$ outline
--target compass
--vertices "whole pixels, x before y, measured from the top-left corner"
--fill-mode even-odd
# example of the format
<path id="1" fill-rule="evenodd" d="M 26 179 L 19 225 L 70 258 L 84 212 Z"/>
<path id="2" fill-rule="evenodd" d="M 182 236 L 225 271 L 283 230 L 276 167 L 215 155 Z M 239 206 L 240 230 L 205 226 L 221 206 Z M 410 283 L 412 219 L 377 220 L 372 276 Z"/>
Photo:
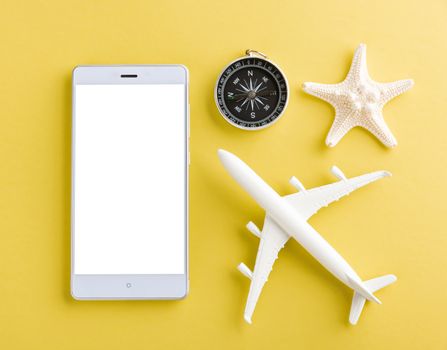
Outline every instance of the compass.
<path id="1" fill-rule="evenodd" d="M 215 89 L 215 100 L 220 113 L 229 123 L 239 128 L 247 130 L 258 130 L 266 127 L 278 120 L 285 110 L 288 100 L 289 92 L 286 78 L 278 66 L 273 63 L 262 53 L 252 50 L 247 50 L 245 56 L 230 63 L 223 71 L 218 78 Z"/>

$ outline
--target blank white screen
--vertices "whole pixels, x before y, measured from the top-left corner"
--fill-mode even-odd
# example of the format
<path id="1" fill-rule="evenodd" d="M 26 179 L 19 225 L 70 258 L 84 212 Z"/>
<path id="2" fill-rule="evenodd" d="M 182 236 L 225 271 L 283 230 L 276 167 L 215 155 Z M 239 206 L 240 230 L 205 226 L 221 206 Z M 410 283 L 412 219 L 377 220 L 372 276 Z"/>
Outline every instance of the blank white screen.
<path id="1" fill-rule="evenodd" d="M 185 112 L 185 88 L 184 84 L 136 85 L 75 85 L 74 160 L 74 274 L 183 274 L 185 270 Z"/>

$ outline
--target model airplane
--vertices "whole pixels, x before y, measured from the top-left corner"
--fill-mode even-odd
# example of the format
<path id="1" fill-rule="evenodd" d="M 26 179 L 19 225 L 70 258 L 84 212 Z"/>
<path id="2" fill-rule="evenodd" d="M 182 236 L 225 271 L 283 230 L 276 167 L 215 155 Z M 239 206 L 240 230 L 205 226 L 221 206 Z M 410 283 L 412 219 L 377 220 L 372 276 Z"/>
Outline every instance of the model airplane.
<path id="1" fill-rule="evenodd" d="M 260 243 L 253 272 L 242 262 L 237 268 L 251 281 L 244 317 L 248 323 L 252 323 L 252 315 L 261 292 L 279 252 L 291 236 L 299 243 L 319 262 L 338 279 L 354 291 L 349 319 L 351 324 L 356 324 L 360 315 L 366 300 L 382 303 L 373 293 L 378 290 L 396 281 L 395 275 L 387 275 L 363 281 L 346 261 L 307 221 L 313 215 L 320 209 L 361 187 L 391 174 L 385 171 L 380 171 L 348 179 L 337 167 L 331 168 L 332 172 L 340 181 L 313 189 L 307 189 L 293 176 L 289 182 L 300 191 L 282 197 L 276 192 L 246 164 L 236 156 L 226 150 L 219 150 L 218 155 L 225 168 L 238 183 L 245 189 L 266 212 L 264 224 L 261 232 L 252 221 L 247 224 L 248 230 L 260 238 Z"/>

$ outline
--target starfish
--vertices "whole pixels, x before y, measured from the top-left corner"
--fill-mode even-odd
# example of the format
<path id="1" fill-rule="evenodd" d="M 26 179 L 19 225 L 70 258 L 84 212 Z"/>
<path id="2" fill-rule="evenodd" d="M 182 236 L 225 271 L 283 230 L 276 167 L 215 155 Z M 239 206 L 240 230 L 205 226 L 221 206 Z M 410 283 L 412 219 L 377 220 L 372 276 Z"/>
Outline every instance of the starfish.
<path id="1" fill-rule="evenodd" d="M 392 99 L 410 89 L 414 84 L 413 79 L 408 79 L 385 83 L 379 83 L 372 80 L 369 76 L 366 61 L 366 45 L 361 43 L 356 50 L 353 59 L 348 75 L 343 82 L 336 84 L 323 84 L 308 82 L 303 84 L 304 91 L 321 99 L 327 102 L 333 106 L 336 112 L 334 121 L 326 139 L 326 144 L 330 147 L 335 146 L 348 131 L 357 126 L 365 128 L 378 138 L 386 147 L 393 147 L 397 145 L 397 141 L 385 122 L 382 113 L 383 106 Z"/>

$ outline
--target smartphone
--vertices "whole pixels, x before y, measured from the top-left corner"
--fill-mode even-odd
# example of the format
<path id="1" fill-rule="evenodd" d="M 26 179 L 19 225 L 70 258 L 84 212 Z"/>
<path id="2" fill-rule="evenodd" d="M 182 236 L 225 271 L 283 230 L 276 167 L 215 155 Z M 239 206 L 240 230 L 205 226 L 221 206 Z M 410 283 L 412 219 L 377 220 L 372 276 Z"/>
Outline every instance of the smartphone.
<path id="1" fill-rule="evenodd" d="M 71 293 L 74 298 L 80 300 L 113 299 L 179 299 L 185 297 L 188 291 L 188 199 L 189 135 L 188 71 L 183 65 L 118 65 L 114 66 L 77 66 L 73 72 L 71 230 Z"/>

